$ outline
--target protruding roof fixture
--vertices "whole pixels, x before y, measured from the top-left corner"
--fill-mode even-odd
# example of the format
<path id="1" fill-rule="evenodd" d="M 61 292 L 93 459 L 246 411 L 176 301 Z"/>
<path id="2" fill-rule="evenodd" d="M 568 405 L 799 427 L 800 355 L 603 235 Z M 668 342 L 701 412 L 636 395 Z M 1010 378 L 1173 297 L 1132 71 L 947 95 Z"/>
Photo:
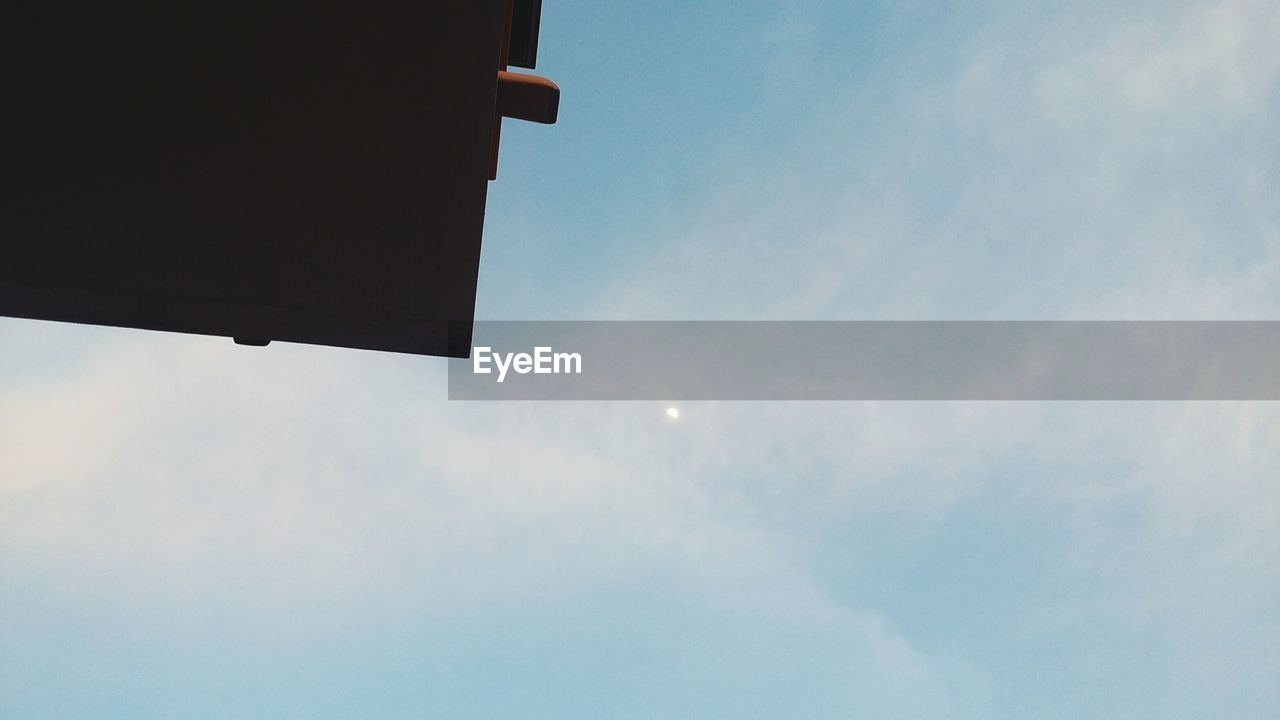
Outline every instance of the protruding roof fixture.
<path id="1" fill-rule="evenodd" d="M 500 67 L 492 133 L 490 160 L 490 179 L 496 179 L 501 132 L 501 118 L 506 117 L 548 124 L 554 123 L 557 119 L 560 94 L 558 86 L 548 79 L 530 74 L 507 72 L 508 64 L 531 69 L 535 67 L 540 23 L 541 0 L 505 0 L 508 22 L 504 30 L 504 40 L 500 57 Z"/>

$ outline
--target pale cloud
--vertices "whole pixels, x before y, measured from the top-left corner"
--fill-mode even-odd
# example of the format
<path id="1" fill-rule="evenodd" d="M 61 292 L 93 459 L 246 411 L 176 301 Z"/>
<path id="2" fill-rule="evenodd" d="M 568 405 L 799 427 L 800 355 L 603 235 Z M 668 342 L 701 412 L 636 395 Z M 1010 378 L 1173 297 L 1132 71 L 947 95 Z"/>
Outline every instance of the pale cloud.
<path id="1" fill-rule="evenodd" d="M 997 11 L 952 50 L 958 63 L 934 70 L 908 57 L 881 58 L 881 74 L 838 85 L 818 79 L 783 98 L 809 110 L 802 120 L 766 135 L 751 127 L 727 134 L 705 181 L 714 190 L 694 203 L 665 208 L 626 245 L 652 248 L 641 266 L 599 298 L 609 317 L 742 319 L 915 318 L 1227 319 L 1268 317 L 1280 309 L 1280 210 L 1277 206 L 1276 136 L 1269 120 L 1280 103 L 1280 52 L 1273 41 L 1280 15 L 1273 2 L 1219 2 L 1157 8 L 1061 7 L 1049 18 Z M 831 58 L 806 46 L 776 62 L 786 77 L 832 78 Z M 907 94 L 883 80 L 896 72 L 911 80 Z M 794 17 L 785 24 L 803 38 L 809 26 Z M 919 48 L 887 46 L 906 55 Z"/>
<path id="2" fill-rule="evenodd" d="M 500 613 L 518 607 L 554 605 L 643 578 L 651 588 L 672 587 L 691 601 L 740 617 L 772 617 L 775 625 L 844 640 L 861 689 L 860 702 L 919 709 L 918 717 L 935 717 L 947 704 L 945 685 L 922 657 L 875 612 L 834 604 L 805 569 L 802 544 L 790 543 L 769 499 L 786 488 L 739 483 L 759 455 L 735 455 L 733 437 L 758 427 L 732 411 L 692 408 L 677 430 L 650 404 L 533 406 L 441 404 L 439 362 L 304 348 L 245 350 L 226 341 L 130 333 L 88 349 L 93 356 L 71 376 L 56 374 L 4 386 L 5 411 L 0 429 L 0 533 L 8 581 L 41 576 L 55 594 L 185 636 L 217 635 L 248 644 L 305 648 L 317 638 Z M 72 328 L 10 322 L 5 329 L 12 347 L 39 345 L 43 336 L 75 333 Z M 798 425 L 761 443 L 797 437 Z M 784 458 L 799 460 L 808 452 L 798 446 Z"/>
<path id="3" fill-rule="evenodd" d="M 1264 0 L 1239 0 L 1196 7 L 1178 19 L 1171 31 L 1138 35 L 1137 42 L 1115 43 L 1096 59 L 1101 74 L 1113 80 L 1115 92 L 1137 110 L 1148 112 L 1173 112 L 1193 102 L 1210 103 L 1221 112 L 1237 112 L 1255 110 L 1268 93 L 1275 93 L 1275 84 L 1280 77 L 1280 50 L 1273 41 L 1280 29 L 1280 8 Z"/>
<path id="4" fill-rule="evenodd" d="M 231 633 L 244 641 L 306 646 L 310 637 L 492 613 L 519 606 L 551 606 L 643 578 L 650 587 L 672 587 L 692 601 L 727 613 L 846 638 L 852 683 L 888 705 L 913 696 L 921 717 L 949 716 L 954 669 L 944 672 L 893 622 L 894 609 L 863 605 L 855 596 L 832 592 L 810 559 L 848 527 L 870 522 L 889 536 L 873 547 L 848 546 L 844 561 L 875 578 L 897 554 L 926 543 L 976 496 L 1023 493 L 1059 508 L 1078 543 L 1045 579 L 1070 590 L 1062 605 L 1029 606 L 1008 621 L 1032 638 L 1055 638 L 1098 616 L 1160 628 L 1203 626 L 1206 643 L 1231 632 L 1231 622 L 1260 612 L 1280 580 L 1275 567 L 1280 419 L 1269 404 L 810 404 L 686 405 L 678 426 L 668 422 L 657 404 L 439 404 L 444 377 L 430 361 L 302 348 L 247 350 L 223 341 L 127 333 L 129 341 L 105 342 L 75 375 L 5 387 L 1 505 L 9 576 L 39 573 L 73 598 L 89 591 L 93 602 L 195 632 Z M 1126 529 L 1107 520 L 1112 509 L 1130 503 L 1144 509 Z M 1205 644 L 1188 641 L 1174 659 L 1192 665 Z M 13 338 L 39 338 L 44 327 L 23 322 Z M 1037 468 L 1038 478 L 1009 476 L 1009 467 Z"/>

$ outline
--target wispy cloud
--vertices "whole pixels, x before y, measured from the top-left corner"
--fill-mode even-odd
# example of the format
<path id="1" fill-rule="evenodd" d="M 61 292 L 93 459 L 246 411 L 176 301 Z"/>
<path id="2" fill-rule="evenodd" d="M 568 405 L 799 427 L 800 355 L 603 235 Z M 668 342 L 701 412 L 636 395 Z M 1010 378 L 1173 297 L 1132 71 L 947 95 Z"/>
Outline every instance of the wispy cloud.
<path id="1" fill-rule="evenodd" d="M 1174 13 L 1104 7 L 1058 8 L 1049 16 L 971 8 L 973 32 L 950 37 L 946 25 L 920 30 L 956 60 L 933 67 L 912 44 L 887 48 L 880 73 L 841 85 L 817 83 L 783 100 L 806 108 L 802 121 L 764 136 L 750 123 L 724 140 L 717 164 L 706 172 L 709 196 L 693 205 L 674 205 L 656 216 L 687 218 L 677 226 L 666 220 L 638 230 L 652 249 L 647 262 L 600 300 L 629 317 L 807 318 L 1266 318 L 1277 312 L 1274 288 L 1280 285 L 1280 212 L 1272 200 L 1280 184 L 1274 169 L 1280 146 L 1269 120 L 1280 106 L 1280 54 L 1271 41 L 1280 13 L 1265 1 L 1189 5 Z M 832 77 L 831 57 L 806 51 L 787 57 L 791 77 Z"/>

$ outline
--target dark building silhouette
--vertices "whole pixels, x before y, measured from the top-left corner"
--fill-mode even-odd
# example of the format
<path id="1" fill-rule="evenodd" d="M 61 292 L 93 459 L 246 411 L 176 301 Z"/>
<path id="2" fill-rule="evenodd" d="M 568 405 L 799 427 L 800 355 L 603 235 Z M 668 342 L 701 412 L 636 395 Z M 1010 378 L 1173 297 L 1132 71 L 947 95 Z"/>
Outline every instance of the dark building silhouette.
<path id="1" fill-rule="evenodd" d="M 487 186 L 496 169 L 500 115 L 554 123 L 560 92 L 546 79 L 506 72 L 507 64 L 534 65 L 541 3 L 534 0 L 313 0 L 309 2 L 234 3 L 220 0 L 51 3 L 17 0 L 0 10 L 0 315 L 228 336 L 253 345 L 278 340 L 437 355 L 468 354 Z"/>

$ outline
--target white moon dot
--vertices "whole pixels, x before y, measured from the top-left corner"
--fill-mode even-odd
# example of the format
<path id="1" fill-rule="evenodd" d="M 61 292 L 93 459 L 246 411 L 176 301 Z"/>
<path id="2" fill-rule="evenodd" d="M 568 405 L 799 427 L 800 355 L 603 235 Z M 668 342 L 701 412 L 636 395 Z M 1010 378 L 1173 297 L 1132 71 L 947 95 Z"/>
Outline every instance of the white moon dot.
<path id="1" fill-rule="evenodd" d="M 671 419 L 678 419 L 680 414 L 678 409 L 674 407 L 670 407 L 665 410 L 667 416 Z"/>

